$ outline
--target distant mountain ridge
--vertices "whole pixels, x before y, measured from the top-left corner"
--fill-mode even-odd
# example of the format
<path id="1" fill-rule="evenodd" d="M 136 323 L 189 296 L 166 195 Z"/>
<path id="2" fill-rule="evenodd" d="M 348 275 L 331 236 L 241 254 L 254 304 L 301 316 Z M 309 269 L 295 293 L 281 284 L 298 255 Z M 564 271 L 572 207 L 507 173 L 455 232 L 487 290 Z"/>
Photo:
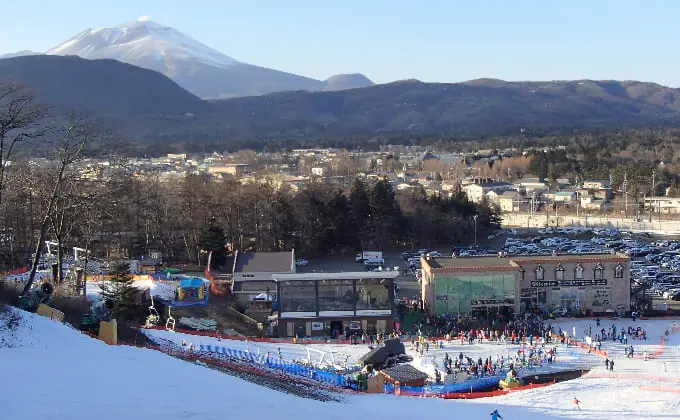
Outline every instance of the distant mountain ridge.
<path id="1" fill-rule="evenodd" d="M 73 55 L 88 59 L 113 59 L 140 67 L 156 71 L 167 76 L 187 90 L 202 98 L 209 99 L 264 95 L 273 92 L 298 90 L 317 91 L 325 90 L 328 84 L 324 81 L 244 63 L 215 50 L 203 44 L 173 28 L 156 23 L 145 17 L 140 20 L 110 27 L 85 30 L 68 40 L 47 51 L 46 55 Z M 330 89 L 336 90 L 345 85 L 350 88 L 367 86 L 373 84 L 363 75 L 353 75 L 330 85 Z"/>
<path id="2" fill-rule="evenodd" d="M 321 137 L 368 136 L 387 134 L 485 134 L 537 128 L 613 128 L 650 125 L 680 125 L 680 90 L 655 84 L 632 81 L 599 81 L 509 82 L 485 79 L 453 84 L 427 83 L 410 80 L 346 90 L 323 92 L 294 91 L 222 100 L 204 101 L 183 89 L 167 77 L 156 72 L 110 60 L 86 60 L 75 57 L 47 56 L 42 55 L 0 59 L 0 80 L 25 83 L 37 90 L 41 100 L 59 107 L 88 111 L 101 118 L 108 119 L 119 132 L 134 138 L 150 140 L 167 139 L 183 142 L 246 139 L 315 139 Z"/>

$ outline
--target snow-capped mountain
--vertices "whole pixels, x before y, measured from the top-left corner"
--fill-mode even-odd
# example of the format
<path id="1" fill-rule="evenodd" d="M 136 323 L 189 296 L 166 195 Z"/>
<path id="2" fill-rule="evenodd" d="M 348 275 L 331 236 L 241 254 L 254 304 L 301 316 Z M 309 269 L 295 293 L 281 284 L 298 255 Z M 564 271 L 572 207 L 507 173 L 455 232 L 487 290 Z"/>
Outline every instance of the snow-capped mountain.
<path id="1" fill-rule="evenodd" d="M 95 29 L 88 29 L 45 53 L 52 55 L 75 55 L 89 59 L 112 59 L 160 72 L 191 92 L 203 98 L 218 98 L 257 95 L 280 91 L 299 90 L 323 90 L 323 82 L 313 79 L 244 63 L 219 52 L 170 27 L 153 22 L 144 16 L 137 21 L 111 27 Z"/>
<path id="2" fill-rule="evenodd" d="M 135 22 L 113 27 L 86 30 L 45 53 L 49 55 L 75 55 L 90 59 L 103 59 L 107 58 L 129 63 L 143 62 L 153 66 L 155 70 L 162 72 L 168 68 L 186 61 L 192 61 L 220 68 L 227 68 L 239 63 L 238 61 L 208 47 L 170 27 L 164 26 L 145 19 L 141 19 Z"/>

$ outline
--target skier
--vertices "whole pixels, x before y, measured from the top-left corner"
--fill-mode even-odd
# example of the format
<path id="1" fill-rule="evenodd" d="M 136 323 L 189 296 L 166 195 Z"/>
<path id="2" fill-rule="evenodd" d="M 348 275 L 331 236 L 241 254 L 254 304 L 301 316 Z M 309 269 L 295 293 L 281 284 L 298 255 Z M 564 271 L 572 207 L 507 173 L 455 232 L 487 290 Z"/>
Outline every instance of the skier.
<path id="1" fill-rule="evenodd" d="M 575 396 L 573 401 L 575 408 L 576 409 L 581 410 L 580 406 L 580 402 Z"/>
<path id="2" fill-rule="evenodd" d="M 494 420 L 503 419 L 503 417 L 499 414 L 497 410 L 494 410 L 491 414 L 490 412 L 491 419 Z"/>

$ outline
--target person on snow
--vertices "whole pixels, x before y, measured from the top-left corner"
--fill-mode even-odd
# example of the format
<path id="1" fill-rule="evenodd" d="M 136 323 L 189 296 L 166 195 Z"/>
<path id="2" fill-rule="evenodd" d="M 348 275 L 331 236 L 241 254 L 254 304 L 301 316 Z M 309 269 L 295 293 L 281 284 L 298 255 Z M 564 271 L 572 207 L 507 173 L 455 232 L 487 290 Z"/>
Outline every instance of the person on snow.
<path id="1" fill-rule="evenodd" d="M 580 406 L 580 402 L 575 396 L 573 401 L 574 405 L 574 409 L 576 409 L 581 410 Z"/>
<path id="2" fill-rule="evenodd" d="M 494 420 L 503 419 L 503 417 L 499 414 L 497 410 L 494 410 L 491 414 L 490 412 L 491 419 Z"/>

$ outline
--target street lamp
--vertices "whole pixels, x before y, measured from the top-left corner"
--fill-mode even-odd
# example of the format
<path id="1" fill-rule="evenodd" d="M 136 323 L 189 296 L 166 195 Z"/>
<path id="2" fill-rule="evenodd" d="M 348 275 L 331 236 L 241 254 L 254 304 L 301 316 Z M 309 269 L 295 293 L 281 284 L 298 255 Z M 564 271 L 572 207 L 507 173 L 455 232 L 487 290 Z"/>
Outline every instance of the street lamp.
<path id="1" fill-rule="evenodd" d="M 473 214 L 474 226 L 474 244 L 477 245 L 477 222 L 478 216 L 476 213 L 474 216 Z"/>

